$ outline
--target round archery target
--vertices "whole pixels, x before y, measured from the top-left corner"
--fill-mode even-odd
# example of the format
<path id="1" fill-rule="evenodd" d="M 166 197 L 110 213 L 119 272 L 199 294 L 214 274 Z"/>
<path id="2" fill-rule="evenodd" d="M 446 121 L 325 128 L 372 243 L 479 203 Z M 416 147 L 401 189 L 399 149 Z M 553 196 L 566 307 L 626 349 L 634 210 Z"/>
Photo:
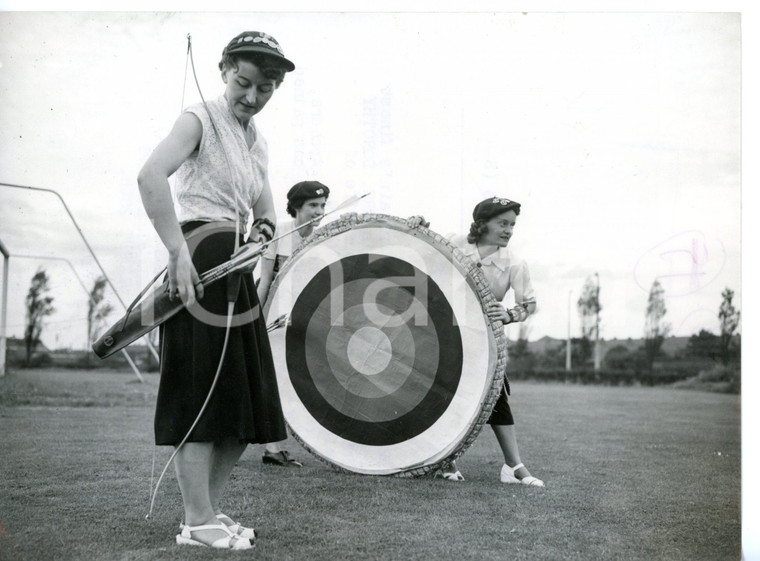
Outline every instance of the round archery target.
<path id="1" fill-rule="evenodd" d="M 301 402 L 321 426 L 353 442 L 375 446 L 394 444 L 408 440 L 428 428 L 445 412 L 455 394 L 462 370 L 461 335 L 450 307 L 433 280 L 396 257 L 361 254 L 343 258 L 322 269 L 301 292 L 293 306 L 286 334 L 287 364 L 290 380 Z M 425 283 L 423 291 L 431 304 L 425 307 L 407 287 L 388 282 L 384 277 L 389 275 L 393 278 L 406 278 Z M 339 297 L 347 311 L 331 318 L 332 302 Z M 405 323 L 394 321 L 413 309 L 421 311 L 421 318 L 411 314 Z M 365 301 L 373 283 L 383 285 L 372 300 Z M 336 263 L 344 279 L 338 279 L 338 287 L 331 291 Z"/>
<path id="2" fill-rule="evenodd" d="M 493 340 L 478 296 L 470 280 L 453 262 L 449 246 L 435 247 L 427 238 L 397 222 L 367 222 L 331 232 L 328 226 L 288 261 L 276 279 L 267 309 L 268 322 L 287 314 L 287 326 L 269 333 L 284 414 L 293 433 L 317 456 L 351 471 L 372 474 L 396 473 L 442 460 L 459 444 L 480 413 L 493 376 Z"/>

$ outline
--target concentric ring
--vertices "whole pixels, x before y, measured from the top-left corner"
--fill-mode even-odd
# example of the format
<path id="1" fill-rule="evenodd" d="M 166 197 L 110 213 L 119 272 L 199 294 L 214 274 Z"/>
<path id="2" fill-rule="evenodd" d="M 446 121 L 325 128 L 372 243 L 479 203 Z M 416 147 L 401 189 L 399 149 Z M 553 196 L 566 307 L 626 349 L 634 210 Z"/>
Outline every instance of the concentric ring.
<path id="1" fill-rule="evenodd" d="M 286 333 L 287 366 L 291 382 L 299 398 L 314 419 L 326 429 L 356 443 L 378 446 L 396 444 L 413 437 L 430 427 L 447 409 L 456 391 L 462 370 L 461 336 L 450 306 L 438 287 L 423 273 L 397 258 L 372 254 L 359 254 L 336 260 L 344 274 L 336 289 L 342 291 L 343 302 L 350 309 L 360 308 L 359 316 L 365 315 L 365 307 L 380 304 L 392 311 L 388 322 L 410 309 L 410 303 L 417 299 L 403 287 L 391 287 L 378 291 L 378 302 L 362 303 L 373 281 L 388 277 L 426 279 L 426 291 L 430 301 L 436 303 L 426 308 L 427 316 L 422 325 L 417 325 L 414 314 L 410 314 L 405 327 L 410 332 L 416 347 L 426 347 L 433 356 L 432 362 L 420 351 L 410 357 L 399 354 L 397 360 L 410 367 L 407 375 L 396 391 L 382 397 L 364 397 L 361 390 L 351 390 L 337 381 L 336 376 L 349 380 L 357 379 L 356 385 L 372 385 L 367 376 L 353 369 L 348 358 L 326 358 L 329 352 L 346 353 L 348 341 L 340 337 L 335 348 L 325 344 L 326 334 L 334 330 L 333 324 L 345 319 L 346 313 L 336 319 L 319 312 L 332 306 L 330 287 L 337 281 L 332 276 L 333 267 L 326 267 L 317 273 L 300 294 L 291 312 L 291 321 Z M 352 335 L 359 329 L 368 325 L 366 321 L 341 327 Z M 338 373 L 332 371 L 331 366 L 338 365 Z M 400 408 L 407 411 L 402 415 L 398 414 Z M 332 399 L 324 398 L 328 392 Z"/>
<path id="2" fill-rule="evenodd" d="M 495 365 L 493 335 L 483 310 L 478 287 L 454 258 L 452 246 L 410 231 L 404 224 L 388 219 L 376 222 L 360 220 L 346 228 L 344 222 L 327 225 L 286 263 L 274 283 L 267 311 L 268 322 L 287 314 L 289 326 L 269 333 L 284 414 L 292 432 L 311 452 L 332 464 L 354 472 L 379 475 L 411 471 L 447 458 L 471 432 L 491 391 Z"/>

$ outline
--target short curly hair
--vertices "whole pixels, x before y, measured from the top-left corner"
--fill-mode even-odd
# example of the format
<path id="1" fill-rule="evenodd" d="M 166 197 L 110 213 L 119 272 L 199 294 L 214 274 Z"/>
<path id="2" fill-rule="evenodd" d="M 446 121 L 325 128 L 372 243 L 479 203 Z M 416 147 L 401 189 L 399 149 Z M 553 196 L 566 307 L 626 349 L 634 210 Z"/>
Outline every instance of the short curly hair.
<path id="1" fill-rule="evenodd" d="M 467 236 L 467 242 L 471 244 L 477 243 L 488 231 L 488 227 L 487 223 L 491 218 L 487 220 L 483 219 L 476 220 L 471 223 L 469 232 Z M 519 205 L 517 208 L 509 209 L 514 211 L 517 217 L 520 213 Z"/>
<path id="2" fill-rule="evenodd" d="M 280 86 L 284 79 L 286 71 L 282 64 L 275 57 L 267 56 L 266 54 L 246 52 L 247 53 L 223 54 L 222 58 L 218 64 L 219 70 L 223 71 L 225 67 L 237 69 L 239 60 L 244 60 L 256 66 L 266 78 L 275 80 L 276 87 Z"/>
<path id="3" fill-rule="evenodd" d="M 302 199 L 294 202 L 288 201 L 286 206 L 286 210 L 289 215 L 294 218 L 297 216 L 297 212 L 303 205 L 307 199 Z"/>
<path id="4" fill-rule="evenodd" d="M 471 244 L 477 243 L 488 231 L 487 221 L 483 220 L 477 220 L 472 222 L 470 226 L 470 230 L 467 236 L 467 242 Z"/>

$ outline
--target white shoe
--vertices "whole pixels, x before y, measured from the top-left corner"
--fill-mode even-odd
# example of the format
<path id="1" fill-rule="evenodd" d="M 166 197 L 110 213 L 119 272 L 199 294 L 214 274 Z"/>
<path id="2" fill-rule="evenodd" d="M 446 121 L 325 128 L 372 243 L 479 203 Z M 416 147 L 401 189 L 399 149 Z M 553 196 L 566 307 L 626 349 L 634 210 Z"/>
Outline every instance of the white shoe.
<path id="1" fill-rule="evenodd" d="M 453 481 L 464 481 L 464 477 L 459 470 L 454 471 L 450 471 L 439 469 L 434 474 L 434 479 L 443 479 Z"/>
<path id="2" fill-rule="evenodd" d="M 216 518 L 220 520 L 234 533 L 238 536 L 253 541 L 256 539 L 255 532 L 253 528 L 248 528 L 241 525 L 233 520 L 228 516 L 222 513 L 216 515 Z M 229 520 L 232 524 L 227 525 L 224 519 Z"/>
<path id="3" fill-rule="evenodd" d="M 443 479 L 451 481 L 464 481 L 464 478 L 459 470 L 457 469 L 455 461 L 445 461 L 434 474 L 434 479 Z"/>
<path id="4" fill-rule="evenodd" d="M 503 465 L 501 470 L 500 479 L 502 483 L 513 484 L 520 484 L 539 487 L 545 487 L 544 482 L 536 477 L 530 476 L 520 479 L 515 476 L 515 471 L 525 466 L 521 462 L 514 467 L 510 467 L 506 464 Z"/>
<path id="5" fill-rule="evenodd" d="M 215 548 L 237 550 L 250 549 L 254 546 L 248 539 L 242 538 L 233 533 L 227 526 L 220 522 L 219 524 L 192 526 L 184 525 L 180 534 L 176 535 L 176 543 L 182 545 L 189 545 L 210 547 Z M 192 538 L 192 532 L 201 531 L 203 530 L 217 530 L 222 532 L 226 535 L 208 544 Z"/>
<path id="6" fill-rule="evenodd" d="M 247 539 L 254 543 L 256 537 L 254 528 L 248 528 L 241 525 L 233 520 L 225 514 L 221 513 L 216 515 L 216 518 L 221 521 L 235 534 L 239 537 Z M 179 526 L 180 530 L 183 530 L 186 525 L 182 521 Z M 225 517 L 230 523 L 228 524 L 224 521 Z"/>

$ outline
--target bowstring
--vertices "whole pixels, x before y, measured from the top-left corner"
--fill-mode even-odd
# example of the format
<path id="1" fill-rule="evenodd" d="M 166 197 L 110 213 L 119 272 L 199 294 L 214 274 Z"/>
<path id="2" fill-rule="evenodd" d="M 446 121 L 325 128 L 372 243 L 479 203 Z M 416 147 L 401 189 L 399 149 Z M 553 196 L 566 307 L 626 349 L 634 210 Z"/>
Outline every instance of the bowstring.
<path id="1" fill-rule="evenodd" d="M 146 520 L 150 519 L 152 512 L 156 494 L 159 486 L 157 484 L 154 492 L 153 482 L 155 475 L 155 470 L 157 446 L 153 446 L 152 463 L 148 498 L 150 506 L 149 512 L 146 516 Z M 187 83 L 187 76 L 189 65 L 191 50 L 190 40 L 188 35 L 188 45 L 186 53 L 186 57 L 183 78 L 183 84 L 179 112 L 181 115 L 185 107 L 185 99 Z M 167 268 L 165 266 L 153 280 L 135 300 L 134 305 L 148 289 Z M 176 454 L 173 454 L 167 463 L 167 465 L 162 472 L 161 477 L 172 460 Z M 173 190 L 172 188 L 172 196 L 174 196 Z M 126 326 L 126 318 L 125 323 Z"/>
<path id="2" fill-rule="evenodd" d="M 212 116 L 201 90 L 194 64 L 194 60 L 191 41 L 191 35 L 187 34 L 188 46 L 188 56 L 192 70 L 195 83 L 203 105 L 209 117 L 213 129 L 222 149 L 230 177 L 230 183 L 232 187 L 235 209 L 235 222 L 236 232 L 234 244 L 234 251 L 239 250 L 240 222 L 241 216 L 240 212 L 242 198 L 239 192 L 235 187 L 235 178 L 230 160 L 222 141 L 221 135 Z"/>
<path id="3" fill-rule="evenodd" d="M 220 376 L 227 348 L 230 333 L 235 302 L 228 302 L 226 330 L 217 370 L 205 400 L 194 421 L 182 440 L 173 452 L 163 469 L 153 489 L 152 483 L 155 463 L 155 446 L 154 450 L 154 460 L 151 475 L 151 484 L 152 492 L 150 498 L 149 512 L 145 515 L 145 520 L 151 520 L 154 504 L 161 481 L 172 462 L 188 439 L 195 428 L 209 403 Z M 187 37 L 188 45 L 186 59 L 181 112 L 184 107 L 184 100 L 187 78 L 188 59 L 192 70 L 196 86 L 205 110 L 208 114 L 211 125 L 222 149 L 230 176 L 230 182 L 234 196 L 235 228 L 234 251 L 237 252 L 239 248 L 240 226 L 240 202 L 242 198 L 235 186 L 235 178 L 230 161 L 214 119 L 201 90 L 194 64 L 191 36 L 188 32 Z"/>

